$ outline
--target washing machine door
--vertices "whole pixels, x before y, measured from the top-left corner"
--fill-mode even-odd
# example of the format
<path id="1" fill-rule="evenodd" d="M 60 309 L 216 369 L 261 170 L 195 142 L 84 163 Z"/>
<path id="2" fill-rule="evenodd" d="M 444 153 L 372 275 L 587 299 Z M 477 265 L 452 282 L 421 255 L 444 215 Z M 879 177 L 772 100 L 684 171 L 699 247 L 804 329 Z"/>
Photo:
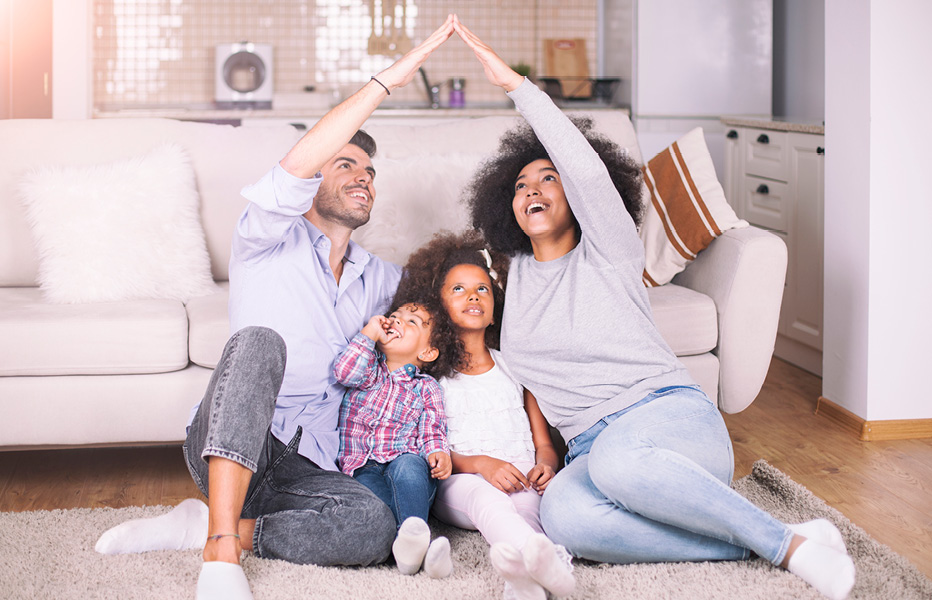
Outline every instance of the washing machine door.
<path id="1" fill-rule="evenodd" d="M 272 49 L 271 45 L 243 42 L 230 44 L 221 44 L 216 47 L 215 98 L 219 106 L 231 105 L 264 108 L 270 107 L 272 98 L 273 84 Z"/>
<path id="2" fill-rule="evenodd" d="M 223 66 L 223 80 L 229 88 L 237 92 L 244 93 L 253 92 L 259 89 L 265 81 L 267 76 L 264 62 L 254 53 L 246 51 L 238 51 L 227 58 Z"/>

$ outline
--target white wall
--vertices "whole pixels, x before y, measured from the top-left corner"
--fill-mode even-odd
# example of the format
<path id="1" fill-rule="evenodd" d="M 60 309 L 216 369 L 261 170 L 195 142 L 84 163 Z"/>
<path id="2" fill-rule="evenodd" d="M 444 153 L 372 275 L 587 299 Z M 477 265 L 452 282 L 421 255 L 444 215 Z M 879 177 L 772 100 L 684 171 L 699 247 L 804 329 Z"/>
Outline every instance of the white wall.
<path id="1" fill-rule="evenodd" d="M 923 29 L 932 17 L 932 5 L 924 0 L 826 0 L 825 308 L 825 332 L 823 358 L 823 396 L 867 420 L 932 418 L 932 403 L 922 384 L 932 365 L 932 283 L 925 244 L 932 219 L 932 188 L 924 181 L 932 163 L 932 150 L 927 141 L 932 133 L 932 121 L 927 100 L 932 94 L 932 83 L 924 68 L 915 71 L 909 65 L 927 65 L 932 58 L 932 40 Z"/>
<path id="2" fill-rule="evenodd" d="M 807 120 L 823 120 L 825 112 L 825 13 L 824 0 L 774 0 L 773 6 L 774 12 L 773 108 L 774 114 L 800 118 Z"/>
<path id="3" fill-rule="evenodd" d="M 600 35 L 602 54 L 600 58 L 598 75 L 608 77 L 618 77 L 622 79 L 615 95 L 615 102 L 631 107 L 634 24 L 634 0 L 603 0 L 601 4 L 602 17 Z"/>
<path id="4" fill-rule="evenodd" d="M 53 23 L 52 76 L 53 85 L 52 110 L 53 118 L 68 119 L 84 119 L 92 116 L 92 95 L 91 91 L 92 73 L 91 40 L 89 33 L 91 25 L 91 0 L 53 0 Z"/>

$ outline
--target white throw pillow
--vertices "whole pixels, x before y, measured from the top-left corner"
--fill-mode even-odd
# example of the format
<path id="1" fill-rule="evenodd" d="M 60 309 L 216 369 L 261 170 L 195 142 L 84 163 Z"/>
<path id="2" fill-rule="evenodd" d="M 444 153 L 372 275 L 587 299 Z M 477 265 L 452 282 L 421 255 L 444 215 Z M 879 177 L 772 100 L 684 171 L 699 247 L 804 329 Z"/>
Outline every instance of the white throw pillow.
<path id="1" fill-rule="evenodd" d="M 186 300 L 215 292 L 205 240 L 198 213 L 199 200 L 192 165 L 179 145 L 167 144 L 155 148 L 147 154 L 110 163 L 79 167 L 42 167 L 29 172 L 20 182 L 19 190 L 33 234 L 39 258 L 39 284 L 47 300 L 54 303 L 102 302 L 149 298 Z"/>
<path id="2" fill-rule="evenodd" d="M 731 228 L 748 226 L 747 221 L 739 220 L 725 198 L 722 187 L 717 178 L 712 160 L 701 128 L 694 128 L 642 167 L 646 189 L 644 193 L 646 207 L 640 235 L 645 247 L 646 261 L 643 277 L 646 286 L 652 287 L 666 284 L 724 231 Z"/>

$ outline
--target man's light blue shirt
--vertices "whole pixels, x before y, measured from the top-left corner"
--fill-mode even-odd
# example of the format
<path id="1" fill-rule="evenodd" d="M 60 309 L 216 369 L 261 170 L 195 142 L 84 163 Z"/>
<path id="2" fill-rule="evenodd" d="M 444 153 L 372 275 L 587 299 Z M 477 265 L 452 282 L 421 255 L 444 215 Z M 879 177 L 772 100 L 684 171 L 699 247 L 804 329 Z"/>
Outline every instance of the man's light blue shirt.
<path id="1" fill-rule="evenodd" d="M 230 267 L 230 292 L 229 309 L 231 334 L 247 326 L 263 326 L 273 329 L 285 340 L 287 351 L 286 368 L 271 427 L 272 434 L 287 445 L 300 426 L 303 431 L 298 452 L 324 469 L 335 470 L 339 444 L 338 419 L 345 388 L 336 382 L 332 374 L 333 361 L 372 316 L 386 312 L 400 279 L 401 267 L 381 260 L 350 240 L 340 283 L 335 282 L 329 262 L 331 241 L 303 216 L 310 208 L 322 180 L 320 175 L 310 179 L 297 178 L 277 165 L 256 183 L 243 189 L 242 193 L 250 202 L 237 224 L 233 239 Z"/>

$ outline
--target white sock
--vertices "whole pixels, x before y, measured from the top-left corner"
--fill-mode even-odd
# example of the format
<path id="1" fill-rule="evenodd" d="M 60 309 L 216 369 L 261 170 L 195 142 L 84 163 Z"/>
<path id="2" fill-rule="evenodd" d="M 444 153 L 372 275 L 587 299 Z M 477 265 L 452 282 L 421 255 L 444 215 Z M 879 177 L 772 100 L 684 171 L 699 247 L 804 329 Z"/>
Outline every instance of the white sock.
<path id="1" fill-rule="evenodd" d="M 240 565 L 223 562 L 204 562 L 202 566 L 197 585 L 196 600 L 253 600 L 247 579 Z"/>
<path id="2" fill-rule="evenodd" d="M 186 499 L 168 513 L 154 518 L 136 519 L 127 521 L 108 530 L 100 537 L 95 546 L 96 551 L 103 554 L 112 554 L 135 553 L 158 550 L 177 550 L 202 548 L 206 542 L 208 527 L 208 506 L 198 499 Z"/>
<path id="3" fill-rule="evenodd" d="M 557 596 L 568 596 L 572 594 L 575 588 L 575 579 L 572 573 L 572 563 L 568 553 L 561 547 L 557 547 L 546 535 L 538 533 L 528 539 L 522 551 L 525 568 L 530 576 L 548 591 Z"/>
<path id="4" fill-rule="evenodd" d="M 830 547 L 822 545 L 812 540 L 806 539 L 795 551 L 788 563 L 788 570 L 814 587 L 822 594 L 833 600 L 844 600 L 848 595 L 855 582 L 855 567 L 849 556 Z"/>
<path id="5" fill-rule="evenodd" d="M 453 567 L 451 557 L 450 544 L 448 538 L 441 536 L 431 542 L 426 554 L 423 567 L 428 576 L 432 578 L 439 579 L 448 577 L 452 573 Z"/>
<path id="6" fill-rule="evenodd" d="M 832 548 L 839 552 L 847 554 L 847 549 L 840 531 L 829 521 L 825 519 L 816 519 L 814 520 L 797 524 L 788 524 L 789 529 L 795 533 L 818 543 Z"/>
<path id="7" fill-rule="evenodd" d="M 509 600 L 546 600 L 546 590 L 532 578 L 526 569 L 522 554 L 511 545 L 503 542 L 499 542 L 492 545 L 490 552 L 490 558 L 493 566 L 506 581 L 504 597 Z"/>
<path id="8" fill-rule="evenodd" d="M 430 544 L 430 532 L 429 527 L 425 521 L 418 517 L 409 517 L 401 524 L 392 547 L 392 552 L 400 572 L 406 575 L 413 575 L 420 569 Z"/>

